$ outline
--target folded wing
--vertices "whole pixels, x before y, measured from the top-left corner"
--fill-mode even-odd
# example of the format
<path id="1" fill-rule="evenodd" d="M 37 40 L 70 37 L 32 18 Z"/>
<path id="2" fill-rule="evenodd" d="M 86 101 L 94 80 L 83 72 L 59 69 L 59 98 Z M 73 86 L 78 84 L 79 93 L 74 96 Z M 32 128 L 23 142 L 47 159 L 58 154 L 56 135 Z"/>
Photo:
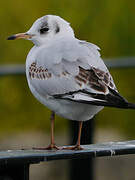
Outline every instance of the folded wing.
<path id="1" fill-rule="evenodd" d="M 80 103 L 90 104 L 98 106 L 107 106 L 123 108 L 129 108 L 129 103 L 121 96 L 119 94 L 113 81 L 112 77 L 106 67 L 104 63 L 100 57 L 97 46 L 87 42 L 83 41 L 75 41 L 75 43 L 73 42 L 71 47 L 71 41 L 69 46 L 63 44 L 63 48 L 58 46 L 54 46 L 56 49 L 51 48 L 52 54 L 49 53 L 49 50 L 42 49 L 42 51 L 38 53 L 38 55 L 33 62 L 29 67 L 29 80 L 31 84 L 39 94 L 43 96 L 48 95 L 58 99 L 64 99 Z M 130 103 L 130 108 L 132 106 Z"/>

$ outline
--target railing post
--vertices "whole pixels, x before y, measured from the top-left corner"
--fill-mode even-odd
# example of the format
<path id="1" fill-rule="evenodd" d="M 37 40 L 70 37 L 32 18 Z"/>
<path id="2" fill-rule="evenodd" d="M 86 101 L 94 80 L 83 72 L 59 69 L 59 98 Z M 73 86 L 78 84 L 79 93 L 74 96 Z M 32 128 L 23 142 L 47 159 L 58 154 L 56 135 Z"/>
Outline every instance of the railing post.
<path id="1" fill-rule="evenodd" d="M 0 180 L 29 180 L 29 164 L 15 164 L 9 163 L 11 164 L 7 164 L 0 166 Z"/>
<path id="2" fill-rule="evenodd" d="M 94 165 L 93 158 L 88 158 L 86 159 L 75 159 L 70 161 L 70 178 L 68 179 L 75 180 L 83 180 L 81 179 L 89 180 L 93 180 L 94 178 L 94 168 L 93 163 Z M 94 129 L 94 119 L 91 119 L 91 120 L 84 122 L 83 125 L 82 131 L 81 144 L 91 144 L 93 143 Z M 77 139 L 78 131 L 78 122 L 76 121 L 70 121 L 70 142 L 71 144 L 75 144 Z"/>

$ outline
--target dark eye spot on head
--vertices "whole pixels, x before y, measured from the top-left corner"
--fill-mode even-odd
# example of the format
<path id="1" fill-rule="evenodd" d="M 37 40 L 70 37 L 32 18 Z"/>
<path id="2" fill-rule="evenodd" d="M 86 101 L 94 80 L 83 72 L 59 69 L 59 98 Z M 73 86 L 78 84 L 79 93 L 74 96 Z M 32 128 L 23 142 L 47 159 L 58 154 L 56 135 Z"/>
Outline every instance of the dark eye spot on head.
<path id="1" fill-rule="evenodd" d="M 40 34 L 44 34 L 50 29 L 47 27 L 42 28 L 40 30 Z"/>
<path id="2" fill-rule="evenodd" d="M 55 33 L 58 33 L 60 30 L 60 28 L 57 23 L 56 26 Z"/>
<path id="3" fill-rule="evenodd" d="M 42 22 L 39 30 L 40 34 L 44 34 L 48 32 L 49 30 L 48 21 L 47 23 L 47 18 L 45 18 Z"/>

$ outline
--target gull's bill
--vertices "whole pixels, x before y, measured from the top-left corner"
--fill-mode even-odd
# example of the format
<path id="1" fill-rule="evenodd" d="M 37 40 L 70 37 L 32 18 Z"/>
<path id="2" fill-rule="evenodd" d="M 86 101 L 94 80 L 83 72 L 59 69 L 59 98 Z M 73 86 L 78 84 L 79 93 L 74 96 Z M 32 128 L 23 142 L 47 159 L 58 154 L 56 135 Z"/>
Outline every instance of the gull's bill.
<path id="1" fill-rule="evenodd" d="M 11 40 L 22 39 L 31 39 L 32 36 L 34 36 L 27 33 L 17 33 L 19 34 L 12 35 L 7 38 L 7 40 Z"/>

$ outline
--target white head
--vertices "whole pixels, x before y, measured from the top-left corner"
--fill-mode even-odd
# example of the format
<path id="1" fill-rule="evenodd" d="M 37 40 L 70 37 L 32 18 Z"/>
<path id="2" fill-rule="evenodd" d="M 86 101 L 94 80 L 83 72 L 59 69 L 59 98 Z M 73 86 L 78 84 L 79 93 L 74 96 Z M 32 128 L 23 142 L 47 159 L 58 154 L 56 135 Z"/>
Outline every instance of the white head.
<path id="1" fill-rule="evenodd" d="M 35 21 L 30 29 L 25 33 L 21 33 L 14 35 L 11 36 L 7 39 L 10 40 L 18 39 L 22 38 L 27 39 L 32 41 L 35 45 L 40 46 L 47 43 L 55 38 L 62 38 L 63 36 L 74 37 L 74 33 L 69 23 L 60 17 L 58 16 L 51 15 L 47 15 L 40 18 Z"/>

